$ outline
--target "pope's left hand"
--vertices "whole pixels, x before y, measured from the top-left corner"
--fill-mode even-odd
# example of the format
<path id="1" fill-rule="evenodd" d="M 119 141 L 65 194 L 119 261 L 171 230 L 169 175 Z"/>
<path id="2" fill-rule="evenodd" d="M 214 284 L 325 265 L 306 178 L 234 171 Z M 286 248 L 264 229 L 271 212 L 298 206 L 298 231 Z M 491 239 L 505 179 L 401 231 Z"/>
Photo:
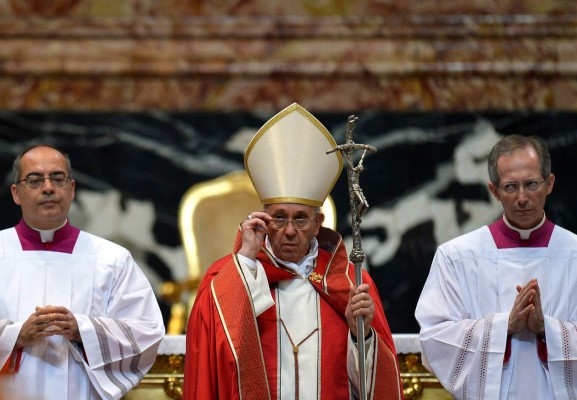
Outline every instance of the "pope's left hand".
<path id="1" fill-rule="evenodd" d="M 369 285 L 365 283 L 355 288 L 351 288 L 349 295 L 349 301 L 346 308 L 345 315 L 348 323 L 349 329 L 355 339 L 357 335 L 357 316 L 363 316 L 365 339 L 370 333 L 370 325 L 372 322 L 374 317 L 375 309 L 373 300 L 369 293 Z"/>

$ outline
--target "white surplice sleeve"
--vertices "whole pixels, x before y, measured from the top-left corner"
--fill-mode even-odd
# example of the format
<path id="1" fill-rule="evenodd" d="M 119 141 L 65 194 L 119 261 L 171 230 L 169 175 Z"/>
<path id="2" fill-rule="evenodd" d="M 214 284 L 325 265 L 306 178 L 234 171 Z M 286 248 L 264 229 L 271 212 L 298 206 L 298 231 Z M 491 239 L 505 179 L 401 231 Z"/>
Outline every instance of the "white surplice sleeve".
<path id="1" fill-rule="evenodd" d="M 556 226 L 551 239 L 549 255 L 551 259 L 550 279 L 546 288 L 541 288 L 541 298 L 543 305 L 547 359 L 546 366 L 548 373 L 550 390 L 554 393 L 556 399 L 577 399 L 577 299 L 575 295 L 577 291 L 577 237 L 571 232 Z"/>
<path id="2" fill-rule="evenodd" d="M 551 390 L 555 393 L 556 398 L 563 399 L 577 398 L 577 316 L 573 315 L 570 321 L 562 321 L 556 318 L 544 315 L 545 327 L 545 336 L 547 352 L 547 360 L 546 367 L 549 373 Z"/>
<path id="3" fill-rule="evenodd" d="M 240 254 L 237 254 L 240 266 L 251 295 L 256 316 L 258 317 L 268 309 L 274 305 L 274 301 L 270 292 L 269 284 L 262 264 L 257 260 L 253 260 Z"/>
<path id="4" fill-rule="evenodd" d="M 439 380 L 446 389 L 457 399 L 468 398 L 473 394 L 475 398 L 486 399 L 498 399 L 504 355 L 507 341 L 508 313 L 496 313 L 477 318 L 472 317 L 469 311 L 471 307 L 468 296 L 463 293 L 465 289 L 461 283 L 465 276 L 440 247 L 433 260 L 430 273 L 418 302 L 415 315 L 421 327 L 420 337 L 422 348 L 423 363 Z"/>
<path id="5" fill-rule="evenodd" d="M 118 398 L 124 395 L 140 381 L 151 367 L 155 360 L 158 348 L 165 331 L 160 310 L 154 293 L 148 281 L 127 251 L 122 265 L 114 270 L 110 290 L 103 313 L 96 312 L 88 315 L 74 313 L 82 340 L 82 347 L 74 343 L 68 343 L 75 361 L 83 363 L 86 371 L 94 387 L 103 398 Z"/>
<path id="6" fill-rule="evenodd" d="M 6 365 L 8 369 L 8 372 L 12 372 L 13 369 L 16 368 L 17 357 L 17 353 L 14 349 L 18 336 L 24 322 L 11 323 L 13 322 L 5 319 L 0 319 L 0 368 Z"/>

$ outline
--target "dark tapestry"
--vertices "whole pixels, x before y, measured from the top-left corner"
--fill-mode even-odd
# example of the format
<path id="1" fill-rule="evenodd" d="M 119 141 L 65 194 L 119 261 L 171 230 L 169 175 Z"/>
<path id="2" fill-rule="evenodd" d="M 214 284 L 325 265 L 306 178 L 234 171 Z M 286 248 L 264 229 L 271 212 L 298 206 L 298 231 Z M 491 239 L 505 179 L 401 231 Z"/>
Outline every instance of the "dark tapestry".
<path id="1" fill-rule="evenodd" d="M 573 162 L 577 154 L 577 113 L 495 113 L 489 114 L 455 113 L 392 113 L 373 112 L 356 114 L 359 118 L 354 135 L 355 142 L 369 144 L 379 150 L 366 156 L 360 182 L 370 207 L 361 224 L 367 268 L 377 283 L 392 331 L 396 333 L 418 333 L 418 326 L 412 314 L 438 244 L 491 222 L 500 216 L 501 207 L 489 194 L 486 185 L 488 180 L 486 158 L 493 144 L 503 135 L 514 133 L 539 135 L 546 139 L 551 151 L 555 186 L 546 206 L 547 216 L 554 222 L 577 233 L 577 218 L 572 208 L 577 199 L 577 190 L 572 186 Z M 163 281 L 183 279 L 186 275 L 186 266 L 177 226 L 177 210 L 182 195 L 193 184 L 243 168 L 243 153 L 251 137 L 271 115 L 251 114 L 187 114 L 158 112 L 146 113 L 22 113 L 0 112 L 0 171 L 3 181 L 0 197 L 0 229 L 17 224 L 20 214 L 9 193 L 11 161 L 24 147 L 41 142 L 58 146 L 70 155 L 77 187 L 76 199 L 70 214 L 71 222 L 85 230 L 122 244 L 131 251 L 154 285 Z M 346 173 L 343 173 L 332 193 L 337 208 L 339 229 L 351 249 L 351 232 Z M 339 142 L 343 144 L 348 114 L 315 114 Z"/>

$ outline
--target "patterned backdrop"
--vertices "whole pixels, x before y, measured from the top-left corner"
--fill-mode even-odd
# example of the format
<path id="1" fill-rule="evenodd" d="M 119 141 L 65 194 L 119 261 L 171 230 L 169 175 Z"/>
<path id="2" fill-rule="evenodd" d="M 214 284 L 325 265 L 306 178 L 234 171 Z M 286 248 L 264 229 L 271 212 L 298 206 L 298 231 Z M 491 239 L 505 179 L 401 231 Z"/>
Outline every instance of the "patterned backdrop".
<path id="1" fill-rule="evenodd" d="M 460 234 L 491 222 L 500 215 L 500 204 L 490 197 L 487 188 L 486 158 L 491 147 L 501 135 L 515 133 L 543 135 L 550 147 L 557 183 L 545 209 L 549 218 L 573 232 L 577 232 L 575 173 L 574 161 L 577 154 L 577 113 L 389 113 L 358 113 L 359 120 L 354 135 L 355 142 L 377 146 L 377 153 L 368 155 L 360 182 L 370 206 L 361 226 L 364 251 L 367 255 L 366 266 L 377 283 L 393 333 L 410 333 L 419 331 L 413 312 L 437 245 Z M 240 113 L 70 113 L 1 111 L 0 116 L 0 172 L 3 184 L 0 193 L 0 228 L 10 227 L 18 221 L 20 214 L 9 193 L 11 163 L 16 154 L 28 145 L 43 142 L 59 146 L 71 156 L 77 188 L 77 195 L 70 217 L 72 222 L 83 229 L 118 242 L 130 249 L 155 286 L 166 280 L 180 280 L 186 277 L 186 266 L 177 226 L 177 211 L 181 196 L 193 184 L 243 168 L 243 153 L 250 138 L 272 114 Z M 350 249 L 351 235 L 346 176 L 343 172 L 332 194 L 337 207 L 338 227 Z M 315 113 L 339 143 L 343 142 L 348 114 Z"/>

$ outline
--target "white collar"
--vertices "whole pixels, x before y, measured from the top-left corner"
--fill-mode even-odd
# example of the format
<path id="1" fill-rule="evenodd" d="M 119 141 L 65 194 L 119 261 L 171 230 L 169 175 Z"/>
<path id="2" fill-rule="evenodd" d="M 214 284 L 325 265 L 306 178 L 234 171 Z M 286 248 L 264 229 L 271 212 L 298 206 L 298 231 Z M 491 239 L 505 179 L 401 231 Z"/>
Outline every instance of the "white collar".
<path id="1" fill-rule="evenodd" d="M 318 255 L 318 241 L 314 236 L 311 242 L 310 249 L 308 254 L 301 260 L 297 263 L 285 261 L 277 257 L 272 250 L 268 236 L 267 235 L 265 242 L 266 248 L 275 259 L 277 262 L 282 264 L 302 277 L 305 278 L 311 273 L 314 268 L 315 262 Z"/>
<path id="2" fill-rule="evenodd" d="M 41 238 L 41 242 L 43 243 L 52 242 L 54 237 L 55 232 L 65 226 L 67 222 L 67 218 L 64 223 L 60 226 L 56 228 L 47 230 L 43 230 L 32 227 L 31 228 L 36 231 L 39 232 Z"/>
<path id="3" fill-rule="evenodd" d="M 532 228 L 528 229 L 520 229 L 515 227 L 510 224 L 505 215 L 504 213 L 503 215 L 503 219 L 506 225 L 511 229 L 518 232 L 519 233 L 522 240 L 526 240 L 529 239 L 531 233 L 542 226 L 546 220 L 545 213 L 540 223 L 536 226 Z"/>

